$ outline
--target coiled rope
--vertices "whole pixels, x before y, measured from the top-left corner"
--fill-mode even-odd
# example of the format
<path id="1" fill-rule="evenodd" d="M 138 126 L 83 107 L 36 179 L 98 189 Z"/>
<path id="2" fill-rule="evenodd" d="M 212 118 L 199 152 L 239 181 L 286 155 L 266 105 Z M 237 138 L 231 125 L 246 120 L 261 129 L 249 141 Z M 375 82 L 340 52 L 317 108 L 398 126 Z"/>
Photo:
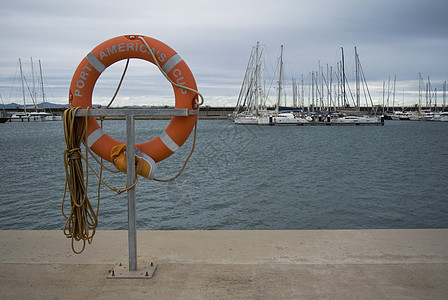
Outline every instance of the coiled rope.
<path id="1" fill-rule="evenodd" d="M 85 181 L 82 161 L 83 157 L 80 146 L 82 140 L 86 135 L 86 127 L 84 123 L 87 122 L 87 117 L 84 119 L 75 117 L 78 108 L 64 110 L 63 122 L 65 139 L 67 148 L 63 151 L 66 179 L 61 210 L 66 220 L 63 230 L 65 235 L 71 238 L 71 244 L 73 252 L 77 254 L 81 253 L 85 248 L 86 241 L 91 243 L 98 223 L 98 218 L 99 198 L 96 212 L 93 208 L 87 196 L 88 174 L 87 166 L 86 168 Z M 67 186 L 70 194 L 70 212 L 68 216 L 64 213 L 64 201 L 66 196 Z M 80 251 L 75 250 L 74 241 L 83 241 L 82 248 Z"/>

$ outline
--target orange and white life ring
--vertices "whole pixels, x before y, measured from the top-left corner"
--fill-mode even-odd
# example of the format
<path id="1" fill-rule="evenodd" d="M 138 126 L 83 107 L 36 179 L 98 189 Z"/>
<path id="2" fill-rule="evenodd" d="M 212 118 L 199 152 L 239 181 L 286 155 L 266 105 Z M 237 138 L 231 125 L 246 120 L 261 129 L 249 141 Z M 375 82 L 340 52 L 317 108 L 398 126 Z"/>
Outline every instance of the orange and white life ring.
<path id="1" fill-rule="evenodd" d="M 163 71 L 177 86 L 173 85 L 175 100 L 175 108 L 186 108 L 190 110 L 197 109 L 197 94 L 189 89 L 197 90 L 196 82 L 188 66 L 174 50 L 162 42 L 149 37 L 132 35 L 126 35 L 110 39 L 97 46 L 81 61 L 74 74 L 71 82 L 69 94 L 69 103 L 71 107 L 92 108 L 92 96 L 95 83 L 103 71 L 112 64 L 121 60 L 131 58 L 143 59 L 155 64 L 153 56 L 149 51 L 147 45 L 150 47 Z M 195 125 L 197 115 L 185 116 L 174 116 L 164 132 L 152 140 L 144 143 L 136 144 L 136 160 L 137 164 L 136 171 L 139 175 L 149 178 L 153 178 L 156 164 L 173 154 L 188 138 Z M 111 137 L 102 130 L 94 117 L 89 117 L 88 122 L 86 145 L 95 153 L 104 159 L 113 163 L 121 172 L 126 172 L 126 144 Z M 185 90 L 182 86 L 190 88 Z M 146 41 L 147 46 L 142 40 Z"/>

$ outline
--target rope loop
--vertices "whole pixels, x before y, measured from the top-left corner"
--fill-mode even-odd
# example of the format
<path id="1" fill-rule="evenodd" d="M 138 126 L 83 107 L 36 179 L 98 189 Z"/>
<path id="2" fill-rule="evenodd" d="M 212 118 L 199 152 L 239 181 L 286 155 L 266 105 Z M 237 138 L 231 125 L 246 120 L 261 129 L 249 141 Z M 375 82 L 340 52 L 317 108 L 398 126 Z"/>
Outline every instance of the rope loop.
<path id="1" fill-rule="evenodd" d="M 146 41 L 142 36 L 137 36 L 144 44 L 148 50 L 152 57 L 156 65 L 161 72 L 168 81 L 173 85 L 180 88 L 188 90 L 193 92 L 198 96 L 194 98 L 195 103 L 194 107 L 198 112 L 201 105 L 204 103 L 204 98 L 202 94 L 198 91 L 189 87 L 182 85 L 178 84 L 170 79 L 166 72 L 162 68 L 157 60 L 153 51 Z M 194 132 L 193 143 L 192 148 L 183 165 L 180 171 L 176 175 L 169 179 L 161 179 L 153 178 L 154 181 L 163 182 L 169 182 L 174 180 L 179 177 L 184 170 L 195 149 L 195 146 L 197 134 L 197 118 L 194 127 Z"/>

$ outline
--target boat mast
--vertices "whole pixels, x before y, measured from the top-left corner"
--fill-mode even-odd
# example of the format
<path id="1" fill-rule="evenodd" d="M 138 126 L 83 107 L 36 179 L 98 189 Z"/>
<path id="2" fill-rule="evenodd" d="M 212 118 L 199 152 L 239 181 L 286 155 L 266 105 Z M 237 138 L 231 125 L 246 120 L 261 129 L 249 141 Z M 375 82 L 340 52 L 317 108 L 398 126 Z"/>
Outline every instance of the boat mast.
<path id="1" fill-rule="evenodd" d="M 346 107 L 346 86 L 345 88 L 346 83 L 345 70 L 344 53 L 343 47 L 341 47 L 342 53 L 342 91 L 343 103 L 343 107 Z"/>
<path id="2" fill-rule="evenodd" d="M 39 67 L 40 71 L 41 83 L 42 97 L 43 105 L 45 102 L 45 96 L 44 89 L 43 78 L 41 65 L 41 61 L 39 59 Z"/>
<path id="3" fill-rule="evenodd" d="M 283 45 L 281 45 L 280 62 L 279 69 L 279 73 L 278 90 L 277 108 L 276 110 L 277 114 L 279 112 L 279 108 L 281 99 L 282 83 L 282 75 L 283 63 L 282 59 L 283 51 Z"/>
<path id="4" fill-rule="evenodd" d="M 337 62 L 337 74 L 336 72 L 337 80 L 337 109 L 334 110 L 336 110 L 340 108 L 341 88 L 341 66 L 340 62 Z"/>
<path id="5" fill-rule="evenodd" d="M 396 75 L 394 75 L 394 79 L 393 90 L 393 106 L 395 109 L 395 103 L 396 87 Z"/>
<path id="6" fill-rule="evenodd" d="M 31 97 L 34 105 L 35 110 L 37 113 L 37 94 L 35 81 L 34 66 L 33 62 L 32 57 L 30 57 L 31 65 L 32 79 L 33 85 L 33 89 Z"/>
<path id="7" fill-rule="evenodd" d="M 385 81 L 383 81 L 383 86 L 382 101 L 382 112 L 384 115 L 385 111 L 385 100 L 384 102 L 385 98 Z"/>
<path id="8" fill-rule="evenodd" d="M 319 87 L 320 69 L 320 61 L 318 61 L 318 69 L 319 70 L 315 71 L 315 98 L 316 100 L 315 105 L 318 110 L 320 106 L 320 94 L 319 90 L 320 86 Z"/>
<path id="9" fill-rule="evenodd" d="M 387 107 L 387 111 L 391 110 L 390 109 L 390 99 L 391 91 L 390 76 L 388 77 L 387 90 L 387 101 L 386 99 Z M 394 105 L 392 108 L 392 111 L 395 111 Z"/>
<path id="10" fill-rule="evenodd" d="M 301 106 L 303 111 L 304 109 L 304 102 L 305 104 L 304 95 L 304 80 L 303 75 L 302 73 L 301 84 Z M 446 86 L 446 81 L 445 83 L 445 88 Z"/>
<path id="11" fill-rule="evenodd" d="M 21 77 L 22 91 L 24 107 L 24 113 L 26 113 L 26 103 L 25 96 L 24 79 L 22 67 L 21 60 L 19 57 L 19 62 Z"/>
<path id="12" fill-rule="evenodd" d="M 312 90 L 312 94 L 311 92 L 312 98 L 312 110 L 315 110 L 314 92 L 314 72 L 313 70 L 311 74 L 312 76 L 312 86 L 311 84 Z"/>
<path id="13" fill-rule="evenodd" d="M 294 78 L 292 78 L 292 85 L 293 101 L 293 107 L 296 108 L 297 108 L 297 86 L 296 82 Z"/>
<path id="14" fill-rule="evenodd" d="M 261 50 L 260 57 L 260 61 L 259 80 L 259 85 L 260 92 L 259 96 L 260 100 L 260 105 L 261 109 L 266 110 L 266 99 L 265 97 L 266 93 L 265 88 L 264 69 L 264 56 L 263 47 Z"/>
<path id="15" fill-rule="evenodd" d="M 258 95 L 259 85 L 259 43 L 258 41 L 256 46 L 255 61 L 255 113 L 257 117 L 259 114 L 259 109 L 258 105 L 259 99 Z"/>
<path id="16" fill-rule="evenodd" d="M 333 103 L 334 110 L 336 110 L 335 107 L 335 103 L 332 96 L 333 96 L 332 86 L 333 84 L 333 67 L 330 67 L 329 72 L 329 77 L 330 75 L 329 81 L 330 81 L 329 85 L 329 89 L 328 93 L 329 93 L 328 99 L 329 103 L 329 108 Z M 327 78 L 328 76 L 328 63 L 327 65 Z"/>
<path id="17" fill-rule="evenodd" d="M 446 104 L 446 90 L 447 84 L 445 79 L 443 86 L 443 111 L 445 110 Z"/>
<path id="18" fill-rule="evenodd" d="M 320 75 L 321 84 L 320 101 L 320 110 L 323 111 L 324 109 L 325 104 L 324 103 L 325 98 L 324 97 L 324 80 L 325 80 L 323 71 L 323 67 L 321 66 L 320 65 L 320 60 L 319 62 Z"/>
<path id="19" fill-rule="evenodd" d="M 435 111 L 437 111 L 437 88 L 435 88 L 434 91 L 434 103 Z"/>
<path id="20" fill-rule="evenodd" d="M 359 59 L 357 51 L 357 49 L 355 46 L 355 66 L 356 78 L 355 77 L 356 84 L 356 109 L 359 110 L 360 110 L 360 91 L 359 72 Z"/>
<path id="21" fill-rule="evenodd" d="M 418 103 L 419 107 L 419 113 L 421 109 L 422 91 L 422 81 L 421 72 L 419 72 L 419 99 L 418 97 L 419 101 Z"/>

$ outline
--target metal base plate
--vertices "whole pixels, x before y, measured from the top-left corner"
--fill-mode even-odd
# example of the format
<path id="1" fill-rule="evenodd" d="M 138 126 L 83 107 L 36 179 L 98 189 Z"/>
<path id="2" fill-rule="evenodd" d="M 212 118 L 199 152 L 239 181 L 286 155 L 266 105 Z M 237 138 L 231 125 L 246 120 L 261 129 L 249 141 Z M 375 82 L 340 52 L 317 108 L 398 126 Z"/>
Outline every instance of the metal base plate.
<path id="1" fill-rule="evenodd" d="M 108 273 L 107 279 L 151 279 L 156 271 L 157 265 L 152 263 L 148 266 L 138 266 L 136 271 L 130 271 L 128 267 L 120 263 L 120 264 L 115 265 L 115 267 L 111 270 L 109 270 L 109 275 Z"/>

